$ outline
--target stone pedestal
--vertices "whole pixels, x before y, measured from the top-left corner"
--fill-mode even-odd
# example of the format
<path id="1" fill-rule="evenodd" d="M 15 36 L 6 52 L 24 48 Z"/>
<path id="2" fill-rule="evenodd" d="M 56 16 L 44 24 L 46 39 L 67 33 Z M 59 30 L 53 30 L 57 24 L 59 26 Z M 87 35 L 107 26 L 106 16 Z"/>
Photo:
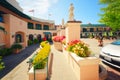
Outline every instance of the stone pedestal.
<path id="1" fill-rule="evenodd" d="M 65 33 L 66 35 L 66 41 L 67 43 L 73 40 L 80 40 L 80 34 L 81 28 L 80 27 L 81 21 L 68 21 L 67 24 L 65 32 L 67 33 Z"/>

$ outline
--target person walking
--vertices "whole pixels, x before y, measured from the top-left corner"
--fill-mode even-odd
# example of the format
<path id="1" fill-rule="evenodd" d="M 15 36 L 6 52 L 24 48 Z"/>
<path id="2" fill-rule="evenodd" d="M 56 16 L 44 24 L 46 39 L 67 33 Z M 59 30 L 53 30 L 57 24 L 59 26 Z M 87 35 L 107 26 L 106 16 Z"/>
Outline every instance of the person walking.
<path id="1" fill-rule="evenodd" d="M 98 43 L 99 41 L 99 46 L 102 47 L 103 45 L 103 36 L 99 36 Z"/>

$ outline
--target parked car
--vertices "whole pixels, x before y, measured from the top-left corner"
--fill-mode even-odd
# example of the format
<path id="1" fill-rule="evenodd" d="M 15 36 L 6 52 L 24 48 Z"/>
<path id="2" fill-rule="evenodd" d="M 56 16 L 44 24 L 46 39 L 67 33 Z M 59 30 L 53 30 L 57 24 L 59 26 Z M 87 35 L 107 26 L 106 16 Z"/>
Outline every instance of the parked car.
<path id="1" fill-rule="evenodd" d="M 100 52 L 100 57 L 102 61 L 117 68 L 120 69 L 120 40 L 117 40 L 103 47 Z"/>

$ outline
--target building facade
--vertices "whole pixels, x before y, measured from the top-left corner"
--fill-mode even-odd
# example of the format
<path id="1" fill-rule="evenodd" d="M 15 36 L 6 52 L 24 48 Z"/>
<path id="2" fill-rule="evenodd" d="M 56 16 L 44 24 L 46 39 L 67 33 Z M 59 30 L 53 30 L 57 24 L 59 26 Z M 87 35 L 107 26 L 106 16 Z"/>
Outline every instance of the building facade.
<path id="1" fill-rule="evenodd" d="M 28 40 L 34 41 L 32 40 L 37 39 L 40 41 L 45 37 L 47 38 L 45 39 L 51 39 L 52 35 L 55 35 L 57 32 L 56 28 L 54 24 L 54 21 L 50 20 L 46 20 L 40 19 L 33 17 L 31 17 L 23 13 L 21 8 L 19 9 L 18 10 L 19 6 L 16 9 L 16 7 L 12 5 L 14 4 L 15 6 L 16 2 L 15 2 L 11 4 L 10 0 L 0 0 L 0 46 L 9 47 L 13 44 L 15 43 L 19 43 L 23 45 L 23 47 L 26 47 L 28 44 Z M 17 0 L 13 0 L 15 1 Z"/>
<path id="2" fill-rule="evenodd" d="M 109 34 L 111 29 L 107 26 L 103 24 L 94 24 L 88 23 L 90 24 L 82 24 L 81 27 L 81 37 L 83 38 L 94 37 L 102 35 L 102 36 L 106 34 Z"/>

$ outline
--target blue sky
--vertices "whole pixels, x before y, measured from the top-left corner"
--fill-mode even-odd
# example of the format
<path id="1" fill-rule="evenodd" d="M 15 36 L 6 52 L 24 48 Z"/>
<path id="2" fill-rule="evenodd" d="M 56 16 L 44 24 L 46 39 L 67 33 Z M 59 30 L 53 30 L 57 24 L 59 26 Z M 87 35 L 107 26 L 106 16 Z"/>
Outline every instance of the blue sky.
<path id="1" fill-rule="evenodd" d="M 98 21 L 100 18 L 101 17 L 97 14 L 101 13 L 100 10 L 101 6 L 102 7 L 99 3 L 99 0 L 17 0 L 22 8 L 23 8 L 25 14 L 27 14 L 31 16 L 33 16 L 33 13 L 28 11 L 34 9 L 34 17 L 45 19 L 54 20 L 55 22 L 55 24 L 60 24 L 62 23 L 62 19 L 66 20 L 64 21 L 66 22 L 68 21 L 69 7 L 72 2 L 74 6 L 74 10 L 75 20 L 82 21 L 83 24 L 91 23 L 94 24 L 100 23 Z M 47 15 L 50 14 L 51 14 L 51 16 Z"/>

